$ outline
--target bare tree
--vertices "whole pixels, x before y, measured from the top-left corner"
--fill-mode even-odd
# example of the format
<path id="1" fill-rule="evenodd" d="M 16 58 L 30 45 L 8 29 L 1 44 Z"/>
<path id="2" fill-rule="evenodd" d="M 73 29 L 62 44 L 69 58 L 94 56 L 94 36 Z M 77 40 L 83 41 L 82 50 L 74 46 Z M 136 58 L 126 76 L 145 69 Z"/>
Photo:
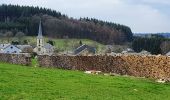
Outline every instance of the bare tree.
<path id="1" fill-rule="evenodd" d="M 16 32 L 18 33 L 14 36 L 18 38 L 19 43 L 22 43 L 23 37 L 26 35 L 22 32 Z"/>
<path id="2" fill-rule="evenodd" d="M 7 31 L 9 32 L 6 32 L 4 36 L 7 38 L 8 44 L 10 42 L 10 38 L 14 37 L 13 36 L 13 33 L 11 31 Z"/>
<path id="3" fill-rule="evenodd" d="M 33 48 L 31 47 L 27 47 L 23 49 L 23 53 L 33 53 Z"/>
<path id="4" fill-rule="evenodd" d="M 0 33 L 0 38 L 2 44 L 4 39 L 4 34 L 2 33 Z"/>
<path id="5" fill-rule="evenodd" d="M 64 47 L 65 51 L 68 51 L 69 42 L 69 38 L 70 37 L 66 36 L 64 38 Z"/>
<path id="6" fill-rule="evenodd" d="M 166 41 L 162 43 L 161 44 L 160 46 L 162 54 L 165 54 L 169 52 L 170 50 L 170 41 Z"/>

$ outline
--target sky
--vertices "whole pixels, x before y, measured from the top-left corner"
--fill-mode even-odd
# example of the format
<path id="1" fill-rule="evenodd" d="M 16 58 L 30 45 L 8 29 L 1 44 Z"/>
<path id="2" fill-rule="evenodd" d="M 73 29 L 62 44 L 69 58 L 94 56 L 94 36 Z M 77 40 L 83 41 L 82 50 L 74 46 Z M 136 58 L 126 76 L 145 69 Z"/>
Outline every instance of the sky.
<path id="1" fill-rule="evenodd" d="M 102 20 L 107 21 L 118 23 L 129 26 L 132 30 L 133 33 L 153 33 L 166 32 L 170 32 L 170 0 L 0 0 L 0 4 L 14 4 L 23 5 L 36 6 L 50 8 L 54 10 L 55 10 L 74 18 L 86 17 L 95 18 Z"/>

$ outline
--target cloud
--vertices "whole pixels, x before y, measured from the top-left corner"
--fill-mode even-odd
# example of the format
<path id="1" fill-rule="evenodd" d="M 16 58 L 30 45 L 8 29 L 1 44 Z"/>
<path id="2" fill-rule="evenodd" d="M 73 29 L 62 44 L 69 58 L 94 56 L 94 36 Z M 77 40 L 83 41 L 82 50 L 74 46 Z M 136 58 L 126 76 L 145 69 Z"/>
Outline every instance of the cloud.
<path id="1" fill-rule="evenodd" d="M 84 17 L 88 17 L 97 18 L 102 20 L 115 22 L 127 25 L 131 27 L 133 32 L 170 32 L 170 22 L 169 18 L 170 14 L 163 10 L 162 6 L 165 7 L 168 12 L 170 9 L 166 6 L 170 4 L 170 0 L 54 0 L 5 0 L 1 0 L 0 3 L 12 4 L 27 5 L 40 6 L 54 9 L 75 18 Z M 157 7 L 159 4 L 159 8 Z"/>
<path id="2" fill-rule="evenodd" d="M 166 5 L 170 5 L 170 0 L 141 0 L 142 2 L 150 4 L 157 4 L 162 5 L 160 4 Z"/>

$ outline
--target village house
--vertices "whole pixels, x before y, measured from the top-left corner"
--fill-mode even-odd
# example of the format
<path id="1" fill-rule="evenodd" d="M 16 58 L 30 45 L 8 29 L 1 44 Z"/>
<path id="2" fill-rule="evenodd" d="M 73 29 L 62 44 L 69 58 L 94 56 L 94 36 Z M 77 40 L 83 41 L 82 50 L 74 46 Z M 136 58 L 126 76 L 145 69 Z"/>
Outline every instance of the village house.
<path id="1" fill-rule="evenodd" d="M 142 55 L 151 55 L 151 53 L 145 50 L 143 50 L 139 53 Z"/>
<path id="2" fill-rule="evenodd" d="M 29 52 L 25 51 L 27 48 L 32 49 L 32 46 L 28 45 L 19 45 L 5 44 L 0 44 L 0 53 L 7 53 L 12 54 L 13 53 L 17 54 L 22 53 L 27 53 Z"/>
<path id="3" fill-rule="evenodd" d="M 37 44 L 35 48 L 34 47 L 34 52 L 35 52 L 39 55 L 52 55 L 54 51 L 54 47 L 50 44 L 49 43 L 45 43 L 44 38 L 42 34 L 42 31 L 41 20 L 39 24 L 39 29 L 37 39 Z"/>
<path id="4" fill-rule="evenodd" d="M 17 54 L 22 52 L 23 51 L 14 45 L 9 45 L 5 47 L 6 48 L 1 49 L 1 53 L 10 53 L 11 54 L 12 53 L 16 53 Z"/>
<path id="5" fill-rule="evenodd" d="M 166 52 L 166 56 L 170 56 L 170 50 L 167 54 Z"/>
<path id="6" fill-rule="evenodd" d="M 0 44 L 0 52 L 1 52 L 8 46 L 12 44 Z"/>
<path id="7" fill-rule="evenodd" d="M 96 53 L 96 49 L 93 47 L 89 46 L 85 44 L 82 45 L 76 49 L 75 48 L 74 55 L 79 56 L 91 56 L 95 54 Z"/>
<path id="8" fill-rule="evenodd" d="M 129 48 L 126 48 L 123 52 L 122 50 L 122 54 L 133 53 L 135 53 L 133 49 Z"/>

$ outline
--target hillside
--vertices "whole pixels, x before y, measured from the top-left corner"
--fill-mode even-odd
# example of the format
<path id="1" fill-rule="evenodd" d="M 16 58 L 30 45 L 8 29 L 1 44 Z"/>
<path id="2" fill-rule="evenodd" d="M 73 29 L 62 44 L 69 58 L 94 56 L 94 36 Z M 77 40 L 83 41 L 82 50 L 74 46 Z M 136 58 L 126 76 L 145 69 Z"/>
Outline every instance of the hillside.
<path id="1" fill-rule="evenodd" d="M 69 17 L 65 15 L 50 9 L 35 7 L 22 6 L 14 5 L 0 5 L 0 30 L 1 36 L 5 34 L 8 31 L 12 31 L 13 35 L 14 35 L 19 31 L 21 31 L 30 36 L 36 36 L 37 34 L 38 28 L 38 24 L 41 18 L 42 21 L 44 33 L 43 34 L 49 37 L 58 38 L 69 38 L 88 39 L 93 40 L 99 42 L 103 44 L 112 44 L 114 43 L 119 44 L 132 41 L 133 35 L 131 29 L 127 26 L 115 23 L 103 21 L 97 19 L 91 18 L 83 18 L 77 19 L 69 18 Z"/>
<path id="2" fill-rule="evenodd" d="M 88 75 L 81 72 L 75 71 L 70 71 L 55 69 L 50 69 L 30 67 L 0 63 L 0 99 L 5 100 L 16 100 L 20 99 L 29 100 L 45 100 L 50 99 L 55 100 L 53 99 L 72 100 L 110 100 L 114 98 L 116 100 L 152 100 L 169 100 L 170 98 L 169 93 L 170 95 L 170 85 L 166 84 L 161 84 L 155 83 L 149 80 L 141 79 L 130 77 L 106 76 L 98 75 Z"/>

